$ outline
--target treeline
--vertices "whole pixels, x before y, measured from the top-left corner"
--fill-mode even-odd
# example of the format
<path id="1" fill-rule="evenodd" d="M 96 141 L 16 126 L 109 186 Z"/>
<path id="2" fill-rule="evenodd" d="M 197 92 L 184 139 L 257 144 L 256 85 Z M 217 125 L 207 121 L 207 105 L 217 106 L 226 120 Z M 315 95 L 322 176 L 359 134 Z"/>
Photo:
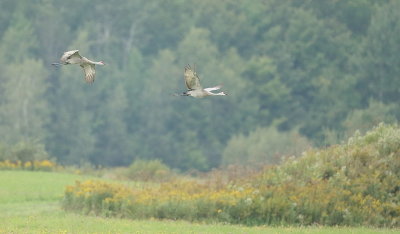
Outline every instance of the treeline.
<path id="1" fill-rule="evenodd" d="M 236 0 L 214 1 L 177 0 L 153 1 L 138 0 L 132 1 L 46 0 L 24 1 L 2 0 L 0 4 L 0 118 L 0 142 L 11 145 L 21 142 L 38 141 L 45 145 L 46 151 L 61 163 L 68 164 L 92 163 L 108 166 L 127 165 L 137 158 L 158 159 L 174 168 L 206 170 L 220 165 L 238 162 L 256 164 L 260 162 L 277 163 L 281 154 L 300 152 L 311 145 L 317 146 L 337 143 L 357 129 L 366 129 L 379 121 L 394 122 L 399 118 L 399 105 L 400 33 L 400 3 L 396 1 L 353 0 L 337 1 L 301 0 L 262 0 L 246 2 Z M 182 68 L 189 63 L 197 63 L 198 73 L 204 86 L 222 84 L 230 96 L 198 100 L 170 95 L 184 90 Z M 50 66 L 67 49 L 79 49 L 86 57 L 105 61 L 108 66 L 98 68 L 96 82 L 91 86 L 84 84 L 81 68 L 73 66 L 56 69 Z M 275 143 L 269 143 L 272 134 Z"/>

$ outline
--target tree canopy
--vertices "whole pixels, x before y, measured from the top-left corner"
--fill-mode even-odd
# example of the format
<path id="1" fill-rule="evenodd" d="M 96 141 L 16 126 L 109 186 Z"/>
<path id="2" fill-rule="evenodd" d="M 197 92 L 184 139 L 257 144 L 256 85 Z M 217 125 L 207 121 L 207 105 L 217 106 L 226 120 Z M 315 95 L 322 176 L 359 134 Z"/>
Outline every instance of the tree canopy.
<path id="1" fill-rule="evenodd" d="M 106 166 L 130 165 L 134 159 L 157 159 L 171 167 L 183 170 L 193 169 L 206 170 L 233 162 L 244 162 L 253 157 L 270 164 L 270 152 L 277 150 L 272 141 L 279 145 L 294 141 L 296 136 L 302 142 L 318 146 L 337 143 L 357 127 L 364 129 L 380 120 L 395 122 L 400 116 L 398 83 L 400 54 L 400 5 L 398 1 L 353 0 L 333 1 L 303 0 L 259 0 L 251 1 L 229 0 L 220 1 L 144 0 L 91 1 L 87 0 L 48 0 L 22 1 L 2 0 L 0 6 L 0 143 L 9 144 L 30 141 L 44 145 L 47 153 L 63 164 L 89 163 Z M 204 87 L 222 84 L 229 96 L 199 99 L 172 96 L 184 90 L 183 69 L 186 64 L 196 64 L 198 74 Z M 81 68 L 71 65 L 56 69 L 49 64 L 57 61 L 63 52 L 72 49 L 77 49 L 86 57 L 105 61 L 107 66 L 97 68 L 96 82 L 90 86 L 84 83 Z M 297 151 L 284 148 L 284 153 Z"/>

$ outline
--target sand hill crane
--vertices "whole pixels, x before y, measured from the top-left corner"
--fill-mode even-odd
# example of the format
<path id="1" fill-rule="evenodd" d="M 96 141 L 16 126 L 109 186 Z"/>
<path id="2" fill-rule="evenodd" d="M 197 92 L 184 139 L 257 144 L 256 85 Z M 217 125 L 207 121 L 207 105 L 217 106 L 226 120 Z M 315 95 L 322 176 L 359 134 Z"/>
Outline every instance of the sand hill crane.
<path id="1" fill-rule="evenodd" d="M 190 65 L 186 65 L 188 66 L 185 66 L 184 77 L 185 83 L 188 90 L 180 95 L 183 96 L 191 96 L 197 98 L 199 98 L 209 96 L 223 96 L 228 95 L 224 92 L 214 93 L 210 91 L 219 90 L 222 86 L 220 85 L 213 87 L 203 89 L 200 83 L 200 80 L 195 70 L 195 66 L 193 70 L 191 69 Z"/>
<path id="2" fill-rule="evenodd" d="M 106 64 L 102 61 L 97 62 L 93 61 L 90 60 L 85 57 L 83 57 L 79 54 L 79 50 L 72 50 L 64 53 L 60 59 L 60 63 L 52 63 L 52 65 L 58 66 L 62 65 L 75 64 L 79 64 L 83 69 L 85 76 L 85 81 L 90 84 L 94 83 L 95 77 L 95 65 L 104 65 Z"/>

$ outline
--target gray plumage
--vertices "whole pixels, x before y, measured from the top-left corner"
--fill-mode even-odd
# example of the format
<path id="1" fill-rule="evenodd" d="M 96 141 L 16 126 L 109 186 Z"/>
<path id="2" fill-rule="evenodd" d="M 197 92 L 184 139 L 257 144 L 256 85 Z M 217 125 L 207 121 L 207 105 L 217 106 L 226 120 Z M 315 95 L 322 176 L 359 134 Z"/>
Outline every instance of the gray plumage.
<path id="1" fill-rule="evenodd" d="M 105 63 L 101 61 L 97 62 L 93 61 L 90 60 L 85 57 L 83 57 L 79 54 L 79 50 L 72 50 L 64 53 L 60 59 L 60 63 L 53 63 L 53 65 L 60 65 L 77 64 L 81 66 L 84 72 L 85 77 L 85 81 L 90 84 L 94 82 L 96 73 L 95 70 L 95 65 L 105 65 Z"/>
<path id="2" fill-rule="evenodd" d="M 220 85 L 213 87 L 203 89 L 200 83 L 200 79 L 197 74 L 194 67 L 193 71 L 190 65 L 186 65 L 188 66 L 185 66 L 184 74 L 184 78 L 185 84 L 188 90 L 180 95 L 183 96 L 191 96 L 196 98 L 200 98 L 208 96 L 223 96 L 228 95 L 224 92 L 214 93 L 210 91 L 219 90 L 222 86 Z"/>

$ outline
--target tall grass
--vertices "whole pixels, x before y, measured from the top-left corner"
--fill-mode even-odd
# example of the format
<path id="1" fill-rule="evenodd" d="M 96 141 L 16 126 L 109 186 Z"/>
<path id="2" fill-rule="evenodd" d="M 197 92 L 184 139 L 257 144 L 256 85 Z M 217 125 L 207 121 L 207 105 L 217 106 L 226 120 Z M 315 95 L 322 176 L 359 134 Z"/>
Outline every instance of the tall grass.
<path id="1" fill-rule="evenodd" d="M 333 146 L 326 149 L 306 151 L 302 157 L 290 159 L 282 165 L 270 168 L 250 178 L 232 181 L 224 186 L 211 186 L 206 183 L 180 180 L 167 182 L 158 187 L 135 189 L 124 186 L 95 181 L 87 181 L 67 187 L 64 197 L 64 208 L 98 215 L 137 218 L 157 218 L 228 222 L 237 224 L 256 225 L 266 224 L 271 225 L 349 225 L 354 226 L 365 225 L 379 227 L 400 227 L 400 131 L 399 127 L 382 124 L 363 136 L 357 134 L 345 144 Z"/>

